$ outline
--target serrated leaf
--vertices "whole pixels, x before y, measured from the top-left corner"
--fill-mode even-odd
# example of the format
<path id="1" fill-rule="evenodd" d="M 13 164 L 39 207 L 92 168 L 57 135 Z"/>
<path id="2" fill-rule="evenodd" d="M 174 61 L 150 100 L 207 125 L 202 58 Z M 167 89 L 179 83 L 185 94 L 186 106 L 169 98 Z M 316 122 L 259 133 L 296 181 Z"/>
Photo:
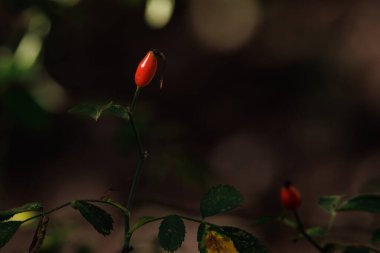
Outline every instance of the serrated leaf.
<path id="1" fill-rule="evenodd" d="M 12 237 L 15 234 L 22 223 L 21 221 L 10 221 L 6 222 L 0 222 L 0 248 L 2 248 Z"/>
<path id="2" fill-rule="evenodd" d="M 337 195 L 333 195 L 331 196 L 324 196 L 319 199 L 319 206 L 323 209 L 329 213 L 334 213 L 336 208 L 338 207 L 340 202 L 341 202 L 342 196 Z"/>
<path id="3" fill-rule="evenodd" d="M 221 227 L 213 226 L 206 224 L 200 224 L 197 237 L 198 243 L 198 249 L 200 253 L 215 253 L 219 252 L 238 253 L 233 241 L 224 232 Z"/>
<path id="4" fill-rule="evenodd" d="M 262 216 L 260 217 L 259 217 L 255 219 L 254 220 L 252 224 L 254 226 L 264 225 L 265 224 L 275 222 L 279 220 L 279 216 Z"/>
<path id="5" fill-rule="evenodd" d="M 204 241 L 206 230 L 206 225 L 204 223 L 200 223 L 199 227 L 198 228 L 197 233 L 198 251 L 201 253 L 207 253 L 204 243 Z"/>
<path id="6" fill-rule="evenodd" d="M 160 244 L 163 249 L 167 251 L 172 252 L 176 251 L 182 244 L 184 240 L 185 236 L 185 226 L 181 218 L 176 215 L 170 215 L 165 218 L 161 223 L 159 229 L 158 237 Z"/>
<path id="7" fill-rule="evenodd" d="M 375 231 L 373 231 L 371 239 L 371 244 L 376 245 L 376 244 L 380 244 L 380 228 L 376 229 Z"/>
<path id="8" fill-rule="evenodd" d="M 380 213 L 380 195 L 358 195 L 347 200 L 342 203 L 339 208 L 335 209 L 338 211 L 360 211 L 372 213 Z"/>
<path id="9" fill-rule="evenodd" d="M 239 253 L 269 253 L 268 249 L 263 245 L 264 244 L 251 234 L 245 231 L 238 228 L 225 226 L 227 227 L 221 227 L 221 228 L 225 234 L 226 235 L 233 241 L 234 245 Z"/>
<path id="10" fill-rule="evenodd" d="M 96 105 L 82 104 L 78 105 L 73 108 L 69 110 L 69 112 L 82 114 L 90 116 L 92 118 L 96 121 L 99 119 L 103 112 L 109 109 L 113 104 L 113 102 L 110 102 L 110 103 L 103 105 Z"/>
<path id="11" fill-rule="evenodd" d="M 42 211 L 42 204 L 40 203 L 35 202 L 31 203 L 28 203 L 20 207 L 14 208 L 9 210 L 1 211 L 0 214 L 0 221 L 4 221 L 9 219 L 13 217 L 15 215 L 19 213 L 21 213 L 31 211 Z"/>
<path id="12" fill-rule="evenodd" d="M 112 105 L 104 111 L 108 112 L 117 117 L 119 117 L 123 119 L 129 120 L 128 108 L 117 104 L 112 104 Z"/>
<path id="13" fill-rule="evenodd" d="M 114 222 L 110 214 L 107 213 L 107 212 L 100 208 L 94 205 L 84 201 L 75 201 L 71 204 L 73 208 L 78 210 L 81 214 L 95 229 L 97 231 L 101 234 L 105 236 L 110 234 L 112 229 L 113 229 L 113 224 Z"/>
<path id="14" fill-rule="evenodd" d="M 152 221 L 156 220 L 156 218 L 151 216 L 143 216 L 145 217 L 140 217 L 137 221 L 132 227 L 131 230 L 132 232 L 136 230 L 147 223 L 148 223 Z"/>
<path id="15" fill-rule="evenodd" d="M 349 246 L 344 249 L 343 253 L 369 253 L 371 252 L 370 248 L 364 247 L 353 246 Z"/>
<path id="16" fill-rule="evenodd" d="M 201 216 L 206 217 L 211 216 L 229 211 L 241 205 L 242 205 L 243 199 L 242 194 L 233 187 L 229 185 L 218 185 L 220 186 L 213 187 L 204 195 L 201 201 L 200 206 Z"/>

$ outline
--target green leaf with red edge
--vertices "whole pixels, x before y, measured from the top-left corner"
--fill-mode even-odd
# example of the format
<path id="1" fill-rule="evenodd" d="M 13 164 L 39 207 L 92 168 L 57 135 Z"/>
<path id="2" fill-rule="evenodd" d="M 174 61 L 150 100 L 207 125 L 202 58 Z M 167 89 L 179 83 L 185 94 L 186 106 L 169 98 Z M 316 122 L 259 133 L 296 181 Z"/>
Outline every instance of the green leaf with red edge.
<path id="1" fill-rule="evenodd" d="M 42 211 L 42 204 L 37 202 L 32 202 L 34 203 L 28 203 L 20 207 L 15 208 L 3 211 L 0 211 L 0 221 L 4 221 L 9 219 L 15 215 L 19 213 L 31 211 L 35 211 L 37 212 Z"/>
<path id="2" fill-rule="evenodd" d="M 17 231 L 22 223 L 21 221 L 9 221 L 5 222 L 0 222 L 0 248 L 2 248 L 13 236 Z"/>
<path id="3" fill-rule="evenodd" d="M 95 229 L 97 231 L 101 234 L 105 236 L 110 234 L 113 228 L 113 224 L 114 222 L 110 214 L 107 213 L 107 212 L 100 208 L 94 205 L 84 201 L 74 201 L 70 204 L 73 208 L 78 210 L 81 214 Z"/>
<path id="4" fill-rule="evenodd" d="M 185 226 L 182 220 L 179 216 L 175 215 L 170 215 L 166 217 L 165 217 L 163 221 L 161 223 L 159 229 L 158 237 L 161 247 L 165 250 L 171 252 L 173 252 L 180 248 L 184 240 L 185 236 Z"/>
<path id="5" fill-rule="evenodd" d="M 200 204 L 200 209 L 202 217 L 206 217 L 227 212 L 237 207 L 242 205 L 243 199 L 241 193 L 232 186 L 228 185 L 220 185 L 211 188 L 203 197 Z"/>
<path id="6" fill-rule="evenodd" d="M 364 194 L 366 195 L 358 195 L 351 198 L 347 200 L 340 204 L 340 206 L 335 210 L 338 211 L 359 211 L 373 213 L 380 213 L 380 195 Z"/>

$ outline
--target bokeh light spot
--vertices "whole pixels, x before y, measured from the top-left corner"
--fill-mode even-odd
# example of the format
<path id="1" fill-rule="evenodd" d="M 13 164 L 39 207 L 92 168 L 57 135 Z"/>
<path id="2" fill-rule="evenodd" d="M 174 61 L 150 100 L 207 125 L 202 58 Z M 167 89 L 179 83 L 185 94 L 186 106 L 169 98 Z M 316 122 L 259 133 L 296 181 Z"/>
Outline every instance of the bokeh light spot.
<path id="1" fill-rule="evenodd" d="M 152 28 L 157 29 L 163 28 L 170 20 L 173 14 L 175 4 L 175 0 L 148 0 L 146 5 L 145 14 L 145 20 L 148 25 Z"/>
<path id="2" fill-rule="evenodd" d="M 195 35 L 203 45 L 209 48 L 221 51 L 230 51 L 238 49 L 249 41 L 249 40 L 254 33 L 260 19 L 260 13 L 258 3 L 254 0 L 237 0 L 233 1 L 229 0 L 210 0 L 206 1 L 202 0 L 192 0 L 190 3 L 190 25 Z"/>

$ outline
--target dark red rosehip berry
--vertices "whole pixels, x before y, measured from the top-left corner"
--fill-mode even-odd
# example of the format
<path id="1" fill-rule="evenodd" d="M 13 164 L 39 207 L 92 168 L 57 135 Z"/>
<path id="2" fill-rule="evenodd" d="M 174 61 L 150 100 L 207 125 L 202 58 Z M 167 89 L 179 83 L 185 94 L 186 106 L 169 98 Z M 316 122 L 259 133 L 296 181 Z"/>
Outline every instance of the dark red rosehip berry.
<path id="1" fill-rule="evenodd" d="M 284 183 L 284 185 L 281 190 L 281 201 L 283 206 L 286 210 L 293 211 L 297 210 L 300 207 L 301 203 L 301 195 L 298 189 L 293 185 L 289 182 L 288 181 Z"/>

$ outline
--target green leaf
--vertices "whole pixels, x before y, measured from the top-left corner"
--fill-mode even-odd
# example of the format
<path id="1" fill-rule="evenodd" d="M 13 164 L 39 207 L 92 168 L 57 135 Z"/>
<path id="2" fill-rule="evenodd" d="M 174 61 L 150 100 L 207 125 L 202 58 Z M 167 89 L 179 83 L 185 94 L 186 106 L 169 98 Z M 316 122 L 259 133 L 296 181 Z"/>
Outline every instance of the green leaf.
<path id="1" fill-rule="evenodd" d="M 289 218 L 282 216 L 284 217 L 280 217 L 279 222 L 280 222 L 286 226 L 291 227 L 289 228 L 297 229 L 298 227 L 298 226 L 297 222 Z"/>
<path id="2" fill-rule="evenodd" d="M 119 117 L 126 120 L 129 120 L 128 108 L 117 104 L 112 104 L 112 105 L 104 111 L 108 112 L 117 117 Z"/>
<path id="3" fill-rule="evenodd" d="M 2 248 L 12 237 L 15 234 L 22 223 L 21 221 L 10 221 L 6 222 L 0 222 L 0 248 Z"/>
<path id="4" fill-rule="evenodd" d="M 152 221 L 156 220 L 156 218 L 151 216 L 142 216 L 144 217 L 140 217 L 134 225 L 132 226 L 131 231 L 133 232 L 139 228 L 147 223 L 151 222 Z"/>
<path id="5" fill-rule="evenodd" d="M 229 185 L 218 185 L 220 186 L 213 187 L 204 195 L 201 201 L 200 206 L 200 210 L 203 217 L 211 216 L 229 211 L 241 205 L 242 205 L 243 199 L 242 195 L 233 187 Z"/>
<path id="6" fill-rule="evenodd" d="M 71 205 L 72 205 L 73 208 L 78 210 L 81 214 L 99 233 L 105 236 L 110 234 L 112 229 L 113 229 L 113 224 L 114 222 L 110 214 L 107 213 L 107 212 L 100 208 L 94 205 L 84 201 L 73 201 Z"/>
<path id="7" fill-rule="evenodd" d="M 20 207 L 14 208 L 9 210 L 1 211 L 0 214 L 0 221 L 4 221 L 9 219 L 15 215 L 19 213 L 30 211 L 42 211 L 42 204 L 40 203 L 35 202 L 31 203 L 28 203 Z"/>
<path id="8" fill-rule="evenodd" d="M 238 228 L 225 226 L 227 227 L 221 227 L 221 230 L 222 228 L 224 234 L 230 238 L 233 242 L 236 248 L 239 253 L 269 253 L 268 249 L 255 237 L 249 233 L 245 231 Z"/>
<path id="9" fill-rule="evenodd" d="M 370 248 L 365 247 L 361 246 L 360 247 L 358 246 L 349 246 L 344 249 L 343 253 L 369 253 L 371 252 Z"/>
<path id="10" fill-rule="evenodd" d="M 198 250 L 201 253 L 207 253 L 205 246 L 205 240 L 204 242 L 206 231 L 207 233 L 206 225 L 204 223 L 200 223 L 199 227 L 198 228 L 197 234 Z"/>
<path id="11" fill-rule="evenodd" d="M 354 197 L 353 197 L 343 202 L 336 210 L 339 211 L 360 211 L 372 213 L 380 213 L 380 195 L 359 195 Z"/>
<path id="12" fill-rule="evenodd" d="M 279 220 L 280 217 L 278 216 L 263 216 L 259 217 L 255 219 L 254 220 L 252 225 L 255 226 L 263 225 L 269 223 L 275 222 Z"/>
<path id="13" fill-rule="evenodd" d="M 313 238 L 318 237 L 324 237 L 326 234 L 326 229 L 322 227 L 316 226 L 315 227 L 307 228 L 305 232 L 311 237 Z M 293 241 L 298 241 L 299 239 L 303 239 L 304 237 L 301 233 L 300 235 L 293 239 Z"/>
<path id="14" fill-rule="evenodd" d="M 314 237 L 321 237 L 325 236 L 326 232 L 326 229 L 324 227 L 316 226 L 315 227 L 311 227 L 306 230 L 306 232 L 309 236 Z"/>
<path id="15" fill-rule="evenodd" d="M 376 245 L 376 244 L 380 244 L 380 228 L 376 229 L 375 231 L 373 231 L 371 240 L 371 244 Z"/>
<path id="16" fill-rule="evenodd" d="M 69 112 L 82 114 L 87 115 L 94 119 L 96 121 L 99 119 L 103 112 L 109 109 L 113 104 L 113 102 L 109 102 L 108 104 L 102 105 L 96 105 L 82 104 L 78 105 L 73 108 L 69 110 Z"/>
<path id="17" fill-rule="evenodd" d="M 336 208 L 338 207 L 340 202 L 341 202 L 342 196 L 337 195 L 333 195 L 331 196 L 324 196 L 319 199 L 319 206 L 323 209 L 329 213 L 334 213 Z"/>
<path id="18" fill-rule="evenodd" d="M 165 218 L 160 224 L 158 237 L 160 244 L 165 251 L 173 252 L 180 248 L 185 237 L 185 226 L 181 218 L 176 215 L 170 215 Z"/>

